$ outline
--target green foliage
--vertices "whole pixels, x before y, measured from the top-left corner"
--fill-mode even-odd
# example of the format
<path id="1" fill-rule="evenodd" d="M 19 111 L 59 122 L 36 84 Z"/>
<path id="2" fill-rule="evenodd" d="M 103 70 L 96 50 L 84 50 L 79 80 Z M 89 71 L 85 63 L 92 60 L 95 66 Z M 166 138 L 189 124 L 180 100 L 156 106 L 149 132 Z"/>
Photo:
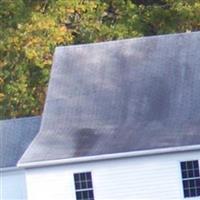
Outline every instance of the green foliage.
<path id="1" fill-rule="evenodd" d="M 0 118 L 6 118 L 40 114 L 42 112 L 52 59 L 53 52 L 56 46 L 61 45 L 76 44 L 120 39 L 146 35 L 151 35 L 191 31 L 195 31 L 200 29 L 200 0 L 122 0 L 118 1 L 114 0 L 19 0 L 1 0 L 0 3 L 0 102 Z"/>

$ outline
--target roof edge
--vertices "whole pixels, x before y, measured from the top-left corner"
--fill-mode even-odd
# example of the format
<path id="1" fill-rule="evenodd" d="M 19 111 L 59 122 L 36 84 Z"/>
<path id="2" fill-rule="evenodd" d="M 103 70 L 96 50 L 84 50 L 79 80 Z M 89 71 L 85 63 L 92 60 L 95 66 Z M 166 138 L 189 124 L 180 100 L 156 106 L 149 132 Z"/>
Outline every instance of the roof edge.
<path id="1" fill-rule="evenodd" d="M 13 121 L 28 120 L 41 118 L 43 116 L 41 115 L 37 115 L 33 116 L 26 116 L 14 118 L 11 118 L 1 119 L 0 122 L 10 121 L 8 122 Z"/>
<path id="2" fill-rule="evenodd" d="M 89 156 L 75 158 L 61 159 L 45 161 L 40 161 L 25 163 L 18 163 L 17 166 L 19 168 L 35 168 L 40 167 L 51 166 L 67 164 L 80 163 L 84 162 L 88 162 L 104 160 L 109 160 L 123 158 L 137 157 L 144 156 L 148 156 L 160 154 L 175 153 L 189 151 L 193 151 L 200 150 L 200 145 L 191 145 L 189 146 L 173 147 L 167 148 L 163 148 L 150 150 L 134 151 L 122 153 L 104 154 L 103 155 Z"/>
<path id="3" fill-rule="evenodd" d="M 22 170 L 16 166 L 14 167 L 6 167 L 0 168 L 0 173 L 3 172 L 13 171 L 17 171 Z"/>
<path id="4" fill-rule="evenodd" d="M 134 37 L 118 39 L 116 40 L 109 40 L 103 41 L 92 43 L 73 44 L 69 45 L 64 45 L 58 46 L 54 49 L 57 50 L 65 48 L 75 48 L 84 47 L 100 45 L 116 43 L 119 43 L 127 41 L 134 41 L 147 39 L 160 38 L 172 37 L 181 35 L 185 36 L 186 35 L 199 34 L 200 32 L 200 31 L 193 31 L 189 32 L 185 31 L 187 32 L 180 32 L 157 35 L 153 35 L 145 36 L 143 35 Z"/>

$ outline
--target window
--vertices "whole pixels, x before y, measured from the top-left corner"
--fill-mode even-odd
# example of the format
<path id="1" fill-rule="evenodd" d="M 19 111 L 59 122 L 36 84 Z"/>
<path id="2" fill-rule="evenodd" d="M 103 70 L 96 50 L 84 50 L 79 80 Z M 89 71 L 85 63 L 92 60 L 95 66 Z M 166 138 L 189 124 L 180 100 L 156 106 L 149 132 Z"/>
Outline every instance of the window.
<path id="1" fill-rule="evenodd" d="M 185 198 L 190 197 L 195 197 L 200 196 L 200 173 L 198 160 L 193 160 L 195 161 L 189 161 L 181 162 L 181 164 L 182 179 L 184 195 Z"/>
<path id="2" fill-rule="evenodd" d="M 93 187 L 92 183 L 92 179 L 91 172 L 86 172 L 82 173 L 76 173 L 74 174 L 74 178 L 76 194 L 76 199 L 79 200 L 94 200 Z"/>

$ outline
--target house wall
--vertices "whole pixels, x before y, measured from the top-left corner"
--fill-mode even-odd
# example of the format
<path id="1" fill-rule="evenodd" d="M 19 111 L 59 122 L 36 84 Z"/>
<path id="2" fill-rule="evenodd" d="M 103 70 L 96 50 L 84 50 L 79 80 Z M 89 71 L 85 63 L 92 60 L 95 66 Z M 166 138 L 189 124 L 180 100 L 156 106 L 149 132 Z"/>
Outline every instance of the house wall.
<path id="1" fill-rule="evenodd" d="M 29 169 L 27 170 L 27 174 L 28 200 L 71 200 L 75 200 L 75 190 L 74 186 L 73 173 L 91 171 L 92 173 L 95 200 L 162 200 L 177 200 L 184 199 L 183 196 L 181 175 L 180 166 L 180 161 L 193 160 L 200 159 L 200 151 L 193 151 L 195 152 L 179 153 L 158 155 L 111 160 L 75 164 L 71 164 L 60 166 L 49 167 Z M 198 198 L 190 198 L 193 199 L 200 199 Z"/>
<path id="2" fill-rule="evenodd" d="M 0 171 L 0 199 L 3 200 L 26 200 L 27 198 L 26 184 L 25 177 L 25 172 L 26 171 L 17 169 L 17 170 Z"/>

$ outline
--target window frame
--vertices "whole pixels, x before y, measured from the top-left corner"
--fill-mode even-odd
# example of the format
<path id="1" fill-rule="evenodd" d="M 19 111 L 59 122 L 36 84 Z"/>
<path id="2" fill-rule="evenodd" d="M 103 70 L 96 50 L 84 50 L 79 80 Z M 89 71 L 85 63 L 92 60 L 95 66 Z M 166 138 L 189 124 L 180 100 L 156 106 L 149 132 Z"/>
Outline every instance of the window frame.
<path id="1" fill-rule="evenodd" d="M 184 199 L 189 198 L 195 198 L 200 197 L 200 163 L 198 159 L 192 159 L 194 160 L 190 160 L 180 161 L 180 166 L 181 178 L 181 182 L 183 194 Z"/>
<path id="2" fill-rule="evenodd" d="M 76 200 L 95 200 L 93 186 L 92 173 L 91 171 L 87 171 L 85 172 L 77 172 L 73 174 L 74 179 L 74 183 L 75 193 Z"/>

